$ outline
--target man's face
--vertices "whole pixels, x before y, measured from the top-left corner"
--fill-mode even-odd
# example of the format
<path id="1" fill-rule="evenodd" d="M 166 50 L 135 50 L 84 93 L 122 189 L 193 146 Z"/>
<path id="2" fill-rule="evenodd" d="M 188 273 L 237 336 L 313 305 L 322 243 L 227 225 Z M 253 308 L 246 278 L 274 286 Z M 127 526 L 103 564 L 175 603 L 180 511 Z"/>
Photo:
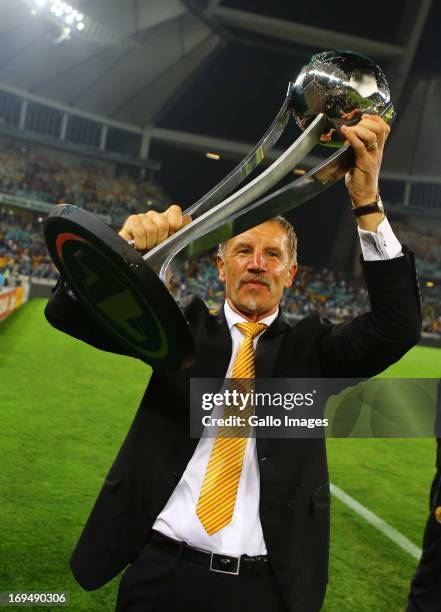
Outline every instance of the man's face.
<path id="1" fill-rule="evenodd" d="M 226 284 L 226 296 L 233 309 L 242 313 L 252 320 L 257 320 L 269 315 L 277 310 L 284 288 L 290 287 L 297 271 L 297 264 L 291 264 L 291 253 L 289 249 L 289 242 L 287 232 L 278 222 L 268 221 L 247 231 L 233 238 L 227 242 L 223 258 L 218 256 L 217 262 L 220 280 Z"/>

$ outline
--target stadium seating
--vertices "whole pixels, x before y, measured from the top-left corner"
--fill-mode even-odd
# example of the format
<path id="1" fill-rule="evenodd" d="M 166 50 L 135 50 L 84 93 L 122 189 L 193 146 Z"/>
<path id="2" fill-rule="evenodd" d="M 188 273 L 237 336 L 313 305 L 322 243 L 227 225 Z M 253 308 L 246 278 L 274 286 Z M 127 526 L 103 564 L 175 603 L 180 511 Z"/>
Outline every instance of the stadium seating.
<path id="1" fill-rule="evenodd" d="M 93 164 L 88 161 L 73 163 L 67 163 L 61 160 L 32 152 L 29 147 L 9 142 L 2 142 L 0 146 L 0 193 L 22 196 L 54 204 L 63 203 L 72 203 L 96 213 L 119 217 L 144 210 L 147 205 L 162 207 L 165 196 L 161 189 L 149 181 L 137 179 L 124 175 L 114 177 L 107 168 Z"/>
<path id="2" fill-rule="evenodd" d="M 369 305 L 367 292 L 361 279 L 354 279 L 345 274 L 325 269 L 318 270 L 305 266 L 301 266 L 291 289 L 286 291 L 282 304 L 286 312 L 294 317 L 302 317 L 314 310 L 336 322 L 342 322 L 368 310 Z M 214 255 L 207 255 L 198 259 L 187 262 L 179 275 L 172 284 L 172 292 L 179 301 L 191 292 L 203 297 L 210 308 L 217 309 L 222 304 L 224 293 L 223 285 L 218 279 Z M 423 332 L 431 334 L 441 337 L 441 286 L 437 284 L 423 282 L 421 288 L 423 303 Z"/>
<path id="3" fill-rule="evenodd" d="M 53 204 L 65 202 L 75 203 L 91 211 L 122 219 L 131 214 L 145 209 L 144 203 L 160 202 L 164 206 L 164 194 L 159 186 L 127 176 L 113 177 L 107 168 L 80 161 L 74 164 L 33 151 L 26 146 L 8 142 L 0 142 L 0 193 L 19 195 Z M 44 279 L 57 279 L 58 273 L 47 252 L 42 235 L 42 217 L 10 206 L 3 206 L 0 210 L 0 287 L 12 287 L 19 284 L 20 276 Z M 313 309 L 335 321 L 343 321 L 369 309 L 367 293 L 361 281 L 325 268 L 318 270 L 302 266 L 291 290 L 286 292 L 283 305 L 287 313 L 295 317 L 305 316 Z M 423 331 L 441 337 L 441 290 L 439 282 L 426 281 L 427 277 L 437 279 L 441 257 L 441 239 L 431 227 L 416 227 L 401 215 L 393 221 L 394 230 L 401 241 L 409 246 L 416 254 L 418 272 L 422 278 L 423 310 L 424 314 Z M 178 299 L 189 293 L 196 293 L 206 300 L 209 307 L 216 308 L 223 302 L 223 286 L 218 279 L 213 256 L 208 255 L 188 262 L 178 278 L 174 279 L 173 291 Z"/>

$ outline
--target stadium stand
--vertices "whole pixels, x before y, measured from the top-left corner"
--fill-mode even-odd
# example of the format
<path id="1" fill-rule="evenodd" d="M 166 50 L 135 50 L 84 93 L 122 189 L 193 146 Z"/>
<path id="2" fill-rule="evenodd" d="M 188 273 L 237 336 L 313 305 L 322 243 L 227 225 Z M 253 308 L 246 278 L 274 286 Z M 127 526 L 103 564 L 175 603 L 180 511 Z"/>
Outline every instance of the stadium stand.
<path id="1" fill-rule="evenodd" d="M 0 140 L 0 205 L 6 194 L 27 198 L 47 204 L 74 203 L 96 214 L 103 214 L 113 219 L 115 226 L 130 214 L 144 210 L 150 205 L 162 209 L 168 200 L 160 186 L 149 181 L 125 175 L 113 176 L 111 167 L 104 164 L 92 164 L 79 158 L 67 158 L 43 149 L 34 149 L 26 144 Z M 36 213 L 13 206 L 2 206 L 0 210 L 0 288 L 19 286 L 25 279 L 53 281 L 59 274 L 47 253 L 42 234 L 43 213 Z M 284 308 L 291 317 L 302 317 L 314 309 L 335 321 L 343 321 L 368 309 L 367 293 L 360 280 L 325 268 L 316 270 L 302 265 L 291 291 L 286 292 Z M 424 315 L 423 332 L 441 338 L 441 293 L 439 263 L 441 259 L 441 239 L 428 223 L 416 225 L 411 217 L 399 215 L 393 218 L 393 227 L 401 242 L 408 245 L 416 253 L 417 267 L 422 283 L 423 309 Z M 223 287 L 217 277 L 213 255 L 208 255 L 197 260 L 189 261 L 172 286 L 178 300 L 188 293 L 195 293 L 201 296 L 211 308 L 218 308 L 223 298 Z"/>
<path id="2" fill-rule="evenodd" d="M 0 213 L 0 285 L 12 287 L 19 285 L 21 276 L 51 279 L 57 278 L 58 273 L 49 256 L 42 235 L 41 226 L 42 218 L 11 207 L 2 207 Z"/>
<path id="3" fill-rule="evenodd" d="M 301 265 L 291 290 L 286 291 L 282 304 L 287 314 L 295 318 L 301 318 L 314 310 L 336 322 L 342 322 L 364 312 L 369 308 L 367 292 L 361 280 L 352 278 L 348 275 L 323 268 L 319 270 Z M 178 278 L 173 281 L 172 290 L 177 299 L 181 300 L 190 293 L 194 293 L 202 297 L 210 308 L 215 309 L 220 307 L 224 294 L 223 286 L 217 276 L 214 255 L 207 255 L 196 260 L 187 261 Z M 431 281 L 423 281 L 421 288 L 423 307 L 423 332 L 441 338 L 441 286 Z"/>
<path id="4" fill-rule="evenodd" d="M 301 266 L 292 289 L 286 292 L 284 306 L 287 313 L 294 317 L 302 317 L 315 310 L 334 321 L 343 321 L 365 311 L 368 307 L 367 293 L 361 281 L 339 272 L 332 271 L 326 268 L 315 270 L 306 266 Z M 23 276 L 32 279 L 57 279 L 58 273 L 47 253 L 42 234 L 41 222 L 43 218 L 31 213 L 10 207 L 1 207 L 0 212 L 0 286 L 13 287 L 19 285 Z M 174 280 L 173 291 L 178 300 L 191 293 L 199 294 L 210 308 L 218 308 L 223 301 L 223 286 L 218 279 L 213 255 L 207 255 L 196 260 L 188 261 L 178 277 Z M 441 284 L 423 278 L 421 288 L 423 300 L 423 329 L 425 333 L 441 337 Z"/>
<path id="5" fill-rule="evenodd" d="M 159 186 L 149 181 L 123 174 L 119 176 L 112 175 L 112 167 L 101 164 L 96 164 L 72 157 L 72 161 L 63 159 L 60 155 L 55 156 L 34 151 L 29 146 L 8 141 L 0 141 L 0 193 L 26 197 L 52 204 L 67 203 L 75 204 L 92 212 L 118 218 L 143 210 L 148 206 L 155 206 L 161 209 L 168 198 Z"/>
<path id="6" fill-rule="evenodd" d="M 441 278 L 441 270 L 440 266 L 441 258 L 441 237 L 437 226 L 432 226 L 420 220 L 417 225 L 413 219 L 400 217 L 393 223 L 394 230 L 400 241 L 408 246 L 415 253 L 418 271 L 420 276 L 425 277 L 434 277 Z"/>

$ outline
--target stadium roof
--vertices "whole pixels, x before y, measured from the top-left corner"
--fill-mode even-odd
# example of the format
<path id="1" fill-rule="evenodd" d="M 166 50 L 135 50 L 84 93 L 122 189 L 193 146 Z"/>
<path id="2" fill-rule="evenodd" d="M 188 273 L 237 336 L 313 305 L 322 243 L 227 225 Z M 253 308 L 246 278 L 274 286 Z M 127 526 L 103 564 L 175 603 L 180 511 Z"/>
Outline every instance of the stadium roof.
<path id="1" fill-rule="evenodd" d="M 140 125 L 154 122 L 156 115 L 178 90 L 198 69 L 217 44 L 219 38 L 177 0 L 140 0 L 133 2 L 84 0 L 75 4 L 86 16 L 86 29 L 82 32 L 73 32 L 70 40 L 60 40 L 61 28 L 50 16 L 50 12 L 32 1 L 1 0 L 0 79 L 12 85 L 23 88 L 32 93 L 117 120 Z M 35 15 L 31 14 L 33 4 Z"/>
<path id="2" fill-rule="evenodd" d="M 53 0 L 1 0 L 0 82 L 72 108 L 138 127 L 148 127 L 156 141 L 206 151 L 208 141 L 220 150 L 240 157 L 264 132 L 282 103 L 288 82 L 315 51 L 332 48 L 349 48 L 374 57 L 388 76 L 394 102 L 404 120 L 397 120 L 385 167 L 392 173 L 439 176 L 437 146 L 441 138 L 441 124 L 433 120 L 433 108 L 439 107 L 440 85 L 431 85 L 433 74 L 439 79 L 440 61 L 438 25 L 441 19 L 441 3 L 430 0 L 370 0 L 368 6 L 330 0 L 296 3 L 283 0 L 153 0 L 71 0 L 73 6 L 84 14 L 86 27 L 68 38 L 47 8 Z M 423 73 L 428 84 L 416 86 L 410 76 L 421 78 Z M 429 89 L 433 100 L 427 109 L 425 103 Z"/>

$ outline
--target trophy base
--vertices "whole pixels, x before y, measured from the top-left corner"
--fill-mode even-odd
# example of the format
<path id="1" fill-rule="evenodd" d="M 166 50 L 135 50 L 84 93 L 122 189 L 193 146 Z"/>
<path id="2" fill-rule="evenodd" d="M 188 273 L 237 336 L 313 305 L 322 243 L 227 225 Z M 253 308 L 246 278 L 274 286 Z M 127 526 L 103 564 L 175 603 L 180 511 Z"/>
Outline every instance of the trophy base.
<path id="1" fill-rule="evenodd" d="M 75 206 L 67 204 L 57 206 L 44 222 L 44 233 L 47 246 L 54 263 L 86 310 L 127 353 L 142 360 L 152 366 L 173 369 L 188 367 L 194 358 L 194 345 L 190 327 L 181 310 L 166 287 L 137 251 L 103 222 L 93 215 Z"/>

